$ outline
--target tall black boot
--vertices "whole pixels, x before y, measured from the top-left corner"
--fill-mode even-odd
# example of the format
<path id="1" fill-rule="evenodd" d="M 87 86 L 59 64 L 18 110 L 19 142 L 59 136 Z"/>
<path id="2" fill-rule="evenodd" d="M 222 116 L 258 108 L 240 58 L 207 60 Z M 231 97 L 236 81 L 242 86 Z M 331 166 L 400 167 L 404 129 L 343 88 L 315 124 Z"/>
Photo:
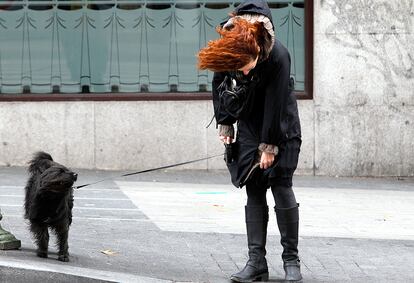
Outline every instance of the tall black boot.
<path id="1" fill-rule="evenodd" d="M 282 258 L 284 263 L 284 269 L 286 274 L 285 279 L 287 281 L 300 281 L 302 277 L 300 270 L 300 261 L 298 255 L 298 239 L 299 213 L 298 209 L 299 205 L 298 203 L 297 206 L 289 208 L 275 208 L 277 219 L 279 229 L 281 237 L 281 244 L 283 248 Z"/>
<path id="2" fill-rule="evenodd" d="M 265 258 L 266 252 L 265 246 L 266 242 L 268 218 L 268 206 L 245 206 L 245 214 L 247 233 L 249 255 L 249 259 L 243 269 L 239 272 L 232 275 L 230 279 L 236 282 L 268 281 L 268 266 Z"/>

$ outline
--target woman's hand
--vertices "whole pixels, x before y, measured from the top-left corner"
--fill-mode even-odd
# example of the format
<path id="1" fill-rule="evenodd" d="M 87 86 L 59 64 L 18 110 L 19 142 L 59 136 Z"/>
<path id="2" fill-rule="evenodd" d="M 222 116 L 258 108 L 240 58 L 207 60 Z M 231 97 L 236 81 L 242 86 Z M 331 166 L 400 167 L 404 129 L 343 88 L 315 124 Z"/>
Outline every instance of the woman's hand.
<path id="1" fill-rule="evenodd" d="M 220 134 L 219 138 L 223 143 L 228 144 L 232 143 L 233 142 L 233 138 L 232 138 L 229 136 L 221 136 Z"/>
<path id="2" fill-rule="evenodd" d="M 266 169 L 270 167 L 273 163 L 275 158 L 275 155 L 272 153 L 262 152 L 261 156 L 260 167 L 262 169 Z"/>

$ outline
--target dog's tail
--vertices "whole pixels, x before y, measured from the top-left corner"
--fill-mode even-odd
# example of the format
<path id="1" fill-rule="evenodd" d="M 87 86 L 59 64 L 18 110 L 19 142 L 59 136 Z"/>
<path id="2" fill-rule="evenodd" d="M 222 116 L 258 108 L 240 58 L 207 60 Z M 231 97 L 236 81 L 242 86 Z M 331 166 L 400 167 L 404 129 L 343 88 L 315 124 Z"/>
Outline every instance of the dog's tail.
<path id="1" fill-rule="evenodd" d="M 34 173 L 35 173 L 38 171 L 42 171 L 48 168 L 50 165 L 49 166 L 47 165 L 51 162 L 49 161 L 53 161 L 51 155 L 45 152 L 39 151 L 34 154 L 32 160 L 29 161 L 29 169 L 28 167 L 29 172 Z"/>

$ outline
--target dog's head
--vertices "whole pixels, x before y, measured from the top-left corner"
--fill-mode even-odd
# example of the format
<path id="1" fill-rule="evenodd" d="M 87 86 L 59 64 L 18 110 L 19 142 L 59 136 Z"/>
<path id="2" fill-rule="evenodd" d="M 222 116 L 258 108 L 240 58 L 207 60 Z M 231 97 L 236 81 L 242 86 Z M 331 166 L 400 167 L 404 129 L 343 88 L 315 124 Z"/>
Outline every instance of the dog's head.
<path id="1" fill-rule="evenodd" d="M 77 179 L 77 174 L 73 172 L 64 166 L 58 163 L 53 161 L 52 157 L 48 154 L 44 152 L 38 152 L 30 162 L 29 171 L 33 176 L 37 176 L 38 187 L 44 192 L 65 193 L 71 190 L 73 184 Z"/>

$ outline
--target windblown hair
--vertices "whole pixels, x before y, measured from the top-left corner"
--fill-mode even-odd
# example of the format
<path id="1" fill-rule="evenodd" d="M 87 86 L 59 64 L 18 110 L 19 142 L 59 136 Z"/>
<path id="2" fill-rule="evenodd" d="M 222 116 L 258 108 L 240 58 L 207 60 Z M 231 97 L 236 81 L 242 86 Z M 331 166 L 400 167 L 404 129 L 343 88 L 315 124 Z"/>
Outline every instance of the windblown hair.
<path id="1" fill-rule="evenodd" d="M 207 46 L 199 51 L 198 56 L 198 68 L 202 70 L 207 69 L 216 72 L 230 71 L 237 70 L 243 67 L 259 56 L 260 50 L 259 44 L 262 40 L 262 36 L 266 31 L 261 23 L 251 23 L 246 20 L 240 18 L 236 18 L 229 27 L 219 27 L 216 29 L 221 37 L 215 40 L 209 41 Z"/>

